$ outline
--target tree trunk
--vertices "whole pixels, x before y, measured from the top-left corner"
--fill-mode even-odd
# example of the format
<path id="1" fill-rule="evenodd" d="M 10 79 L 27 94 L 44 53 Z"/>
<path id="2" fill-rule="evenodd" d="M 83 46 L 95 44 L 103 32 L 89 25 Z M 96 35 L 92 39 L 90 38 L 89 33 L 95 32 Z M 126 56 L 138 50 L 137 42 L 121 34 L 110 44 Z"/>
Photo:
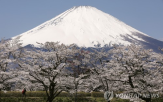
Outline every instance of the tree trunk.
<path id="1" fill-rule="evenodd" d="M 151 102 L 151 97 L 147 98 L 140 96 L 139 98 L 145 101 L 146 102 Z"/>
<path id="2" fill-rule="evenodd" d="M 49 97 L 48 96 L 47 102 L 52 102 L 54 100 L 52 99 Z"/>
<path id="3" fill-rule="evenodd" d="M 144 100 L 146 102 L 151 102 L 151 98 L 144 98 L 141 100 Z"/>
<path id="4" fill-rule="evenodd" d="M 46 102 L 52 102 L 53 100 L 54 99 L 48 98 Z"/>
<path id="5" fill-rule="evenodd" d="M 77 102 L 77 86 L 75 84 L 75 102 Z"/>

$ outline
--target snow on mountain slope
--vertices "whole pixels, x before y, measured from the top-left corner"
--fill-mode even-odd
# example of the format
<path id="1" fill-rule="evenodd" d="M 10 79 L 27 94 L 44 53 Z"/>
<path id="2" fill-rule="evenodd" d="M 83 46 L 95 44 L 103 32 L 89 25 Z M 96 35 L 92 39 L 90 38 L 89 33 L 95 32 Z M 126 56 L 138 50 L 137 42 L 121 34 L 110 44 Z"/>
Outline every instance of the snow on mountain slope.
<path id="1" fill-rule="evenodd" d="M 138 36 L 137 34 L 139 34 L 144 37 L 149 37 L 149 36 L 129 26 L 110 15 L 103 12 L 93 7 L 87 6 L 80 6 L 78 7 L 74 7 L 66 11 L 52 19 L 28 31 L 19 35 L 18 36 L 21 36 L 19 40 L 22 40 L 23 46 L 30 44 L 37 46 L 36 42 L 43 43 L 47 41 L 59 41 L 60 43 L 69 44 L 75 43 L 79 46 L 89 47 L 93 47 L 97 44 L 101 44 L 102 47 L 106 44 L 120 43 L 125 45 L 128 44 L 133 43 L 133 41 L 139 41 L 149 43 L 143 39 L 144 38 Z M 16 36 L 11 39 L 13 39 L 17 36 Z M 126 38 L 128 39 L 130 40 L 126 40 Z"/>

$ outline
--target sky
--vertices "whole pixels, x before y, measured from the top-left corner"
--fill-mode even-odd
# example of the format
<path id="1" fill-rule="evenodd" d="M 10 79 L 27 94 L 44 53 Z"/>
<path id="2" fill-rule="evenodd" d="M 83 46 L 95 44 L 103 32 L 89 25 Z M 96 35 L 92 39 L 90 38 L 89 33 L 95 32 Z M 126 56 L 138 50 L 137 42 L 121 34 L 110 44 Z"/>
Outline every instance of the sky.
<path id="1" fill-rule="evenodd" d="M 96 8 L 115 17 L 121 21 L 142 32 L 156 39 L 162 40 L 163 42 L 163 0 L 0 0 L 0 39 L 3 38 L 7 39 L 15 36 L 25 32 L 45 22 L 46 21 L 51 19 L 63 12 L 75 6 L 91 6 Z"/>

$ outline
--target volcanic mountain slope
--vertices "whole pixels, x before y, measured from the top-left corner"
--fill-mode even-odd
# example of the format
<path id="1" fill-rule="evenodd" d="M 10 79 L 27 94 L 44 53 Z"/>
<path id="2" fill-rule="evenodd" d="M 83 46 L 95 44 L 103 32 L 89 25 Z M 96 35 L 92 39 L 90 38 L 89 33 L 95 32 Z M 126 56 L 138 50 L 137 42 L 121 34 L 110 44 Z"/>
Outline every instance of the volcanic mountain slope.
<path id="1" fill-rule="evenodd" d="M 59 41 L 60 43 L 69 44 L 75 43 L 76 44 L 80 47 L 80 46 L 89 47 L 93 47 L 98 44 L 102 46 L 106 45 L 107 43 L 110 47 L 112 44 L 118 44 L 127 45 L 133 43 L 137 44 L 142 45 L 146 48 L 151 48 L 157 51 L 158 47 L 158 46 L 163 47 L 163 42 L 157 40 L 152 38 L 145 34 L 131 27 L 112 16 L 101 11 L 93 7 L 87 6 L 81 6 L 77 7 L 74 7 L 66 11 L 52 19 L 26 32 L 12 38 L 13 39 L 16 37 L 20 36 L 20 40 L 22 41 L 24 47 L 30 44 L 37 46 L 38 46 L 36 42 L 43 43 L 47 41 L 52 41 L 54 42 Z"/>

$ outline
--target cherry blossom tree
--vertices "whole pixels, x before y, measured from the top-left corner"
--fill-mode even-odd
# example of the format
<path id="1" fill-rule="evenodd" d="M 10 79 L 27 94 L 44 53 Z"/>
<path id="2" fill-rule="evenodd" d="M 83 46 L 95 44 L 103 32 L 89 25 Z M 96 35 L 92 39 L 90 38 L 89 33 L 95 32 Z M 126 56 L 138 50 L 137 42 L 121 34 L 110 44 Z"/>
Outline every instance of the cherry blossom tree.
<path id="1" fill-rule="evenodd" d="M 161 92 L 162 90 L 162 77 L 160 69 L 157 64 L 157 61 L 158 57 L 156 57 L 156 52 L 155 54 L 152 50 L 148 50 L 144 49 L 140 46 L 132 45 L 128 45 L 130 46 L 114 46 L 114 47 L 110 52 L 112 55 L 112 57 L 109 63 L 107 63 L 107 66 L 110 71 L 109 72 L 110 76 L 110 80 L 122 82 L 121 83 L 117 88 L 118 90 L 123 89 L 123 92 L 132 93 L 134 93 L 138 95 L 141 99 L 146 101 L 147 102 L 151 102 L 152 94 L 153 93 Z M 143 96 L 143 94 L 146 94 L 146 96 Z"/>
<path id="2" fill-rule="evenodd" d="M 120 85 L 119 82 L 114 81 L 116 80 L 110 80 L 111 74 L 110 76 L 110 71 L 106 66 L 106 65 L 110 60 L 110 54 L 106 49 L 106 47 L 102 47 L 104 48 L 92 48 L 90 53 L 90 57 L 87 59 L 91 68 L 90 69 L 90 79 L 86 81 L 89 81 L 89 90 L 94 91 L 104 91 L 102 92 L 109 91 L 117 91 L 117 85 Z"/>
<path id="3" fill-rule="evenodd" d="M 74 46 L 73 49 L 74 55 L 73 53 L 72 58 L 69 58 L 67 62 L 69 66 L 68 67 L 70 71 L 69 77 L 70 75 L 70 79 L 69 81 L 71 85 L 71 89 L 70 92 L 74 94 L 75 100 L 75 102 L 77 102 L 77 95 L 78 91 L 85 91 L 87 88 L 87 84 L 88 84 L 86 80 L 88 80 L 86 79 L 90 76 L 89 73 L 89 66 L 86 60 L 89 56 L 89 51 L 84 50 L 84 48 L 80 48 L 76 46 Z"/>
<path id="4" fill-rule="evenodd" d="M 18 76 L 18 73 L 17 73 L 19 70 L 17 66 L 17 62 L 23 55 L 22 51 L 23 52 L 20 41 L 19 42 L 19 38 L 19 37 L 12 40 L 4 40 L 2 39 L 0 43 L 0 91 L 4 86 L 4 88 L 6 87 L 10 87 L 11 89 L 11 84 L 13 84 L 19 79 L 15 78 Z M 10 86 L 5 86 L 8 85 Z"/>
<path id="5" fill-rule="evenodd" d="M 162 51 L 162 53 L 157 54 L 158 56 L 157 55 L 158 62 L 156 63 L 160 64 L 161 68 L 163 66 L 163 48 L 159 48 L 160 51 Z"/>
<path id="6" fill-rule="evenodd" d="M 70 89 L 69 79 L 68 74 L 69 76 L 69 71 L 67 68 L 67 60 L 71 58 L 74 52 L 72 50 L 72 45 L 67 46 L 63 44 L 59 44 L 58 42 L 47 42 L 44 44 L 40 44 L 40 48 L 42 49 L 36 50 L 38 49 L 32 50 L 30 50 L 26 51 L 26 56 L 22 59 L 23 63 L 21 64 L 21 68 L 25 68 L 23 69 L 30 74 L 29 75 L 27 79 L 31 81 L 29 82 L 40 84 L 37 86 L 43 87 L 46 92 L 47 98 L 47 102 L 52 102 L 55 97 L 59 95 L 62 91 L 67 91 L 67 89 Z"/>
<path id="7" fill-rule="evenodd" d="M 163 78 L 163 54 L 159 54 L 155 53 L 151 50 L 144 49 L 140 46 L 133 45 L 125 46 L 118 46 L 114 45 L 113 49 L 106 51 L 105 48 L 96 49 L 96 48 L 90 50 L 92 51 L 85 50 L 74 45 L 68 45 L 60 44 L 57 42 L 47 42 L 43 44 L 40 43 L 40 49 L 22 49 L 21 44 L 18 38 L 11 40 L 2 40 L 0 43 L 0 89 L 2 89 L 5 84 L 11 85 L 12 83 L 15 85 L 15 89 L 19 87 L 23 88 L 25 86 L 30 90 L 34 90 L 41 89 L 45 90 L 47 95 L 47 102 L 52 102 L 55 97 L 59 95 L 63 91 L 71 91 L 75 93 L 75 97 L 77 97 L 77 91 L 121 91 L 125 93 L 133 93 L 139 96 L 143 100 L 147 102 L 151 102 L 152 94 L 162 92 Z M 148 96 L 143 96 L 143 94 L 148 94 Z"/>

